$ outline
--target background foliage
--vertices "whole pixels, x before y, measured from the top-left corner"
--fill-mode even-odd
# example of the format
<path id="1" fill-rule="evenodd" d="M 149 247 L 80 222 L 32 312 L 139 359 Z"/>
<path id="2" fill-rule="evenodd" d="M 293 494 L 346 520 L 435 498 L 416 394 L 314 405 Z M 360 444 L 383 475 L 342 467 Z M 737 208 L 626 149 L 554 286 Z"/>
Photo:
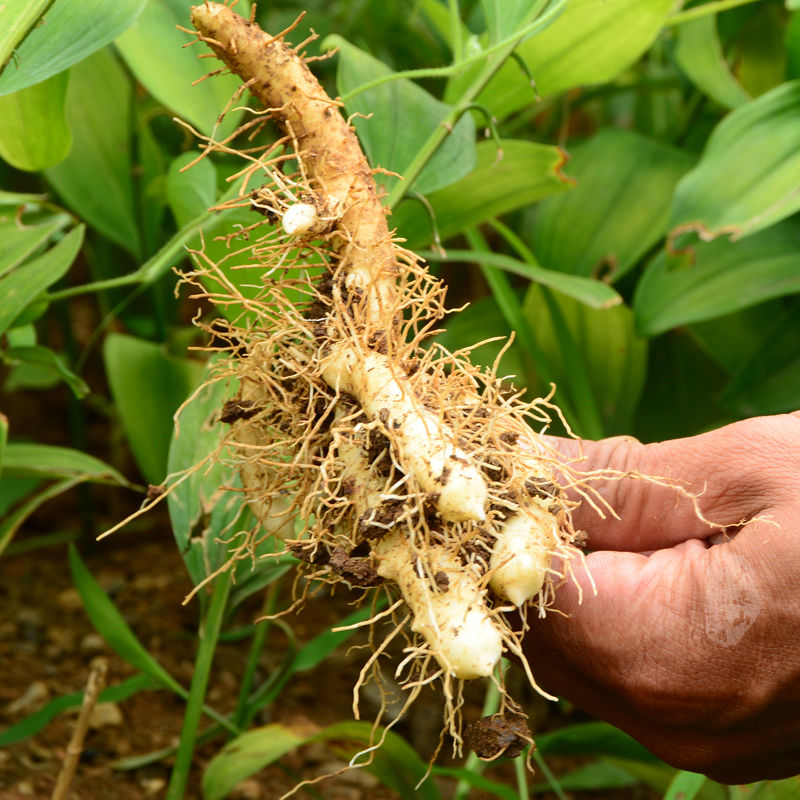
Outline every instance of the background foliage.
<path id="1" fill-rule="evenodd" d="M 339 55 L 314 67 L 332 94 L 342 96 L 371 162 L 408 179 L 382 178 L 397 230 L 449 282 L 452 305 L 472 304 L 451 317 L 440 339 L 452 349 L 516 332 L 501 369 L 535 396 L 551 389 L 574 431 L 589 438 L 628 433 L 646 441 L 693 434 L 745 416 L 795 410 L 800 404 L 800 17 L 791 0 L 727 0 L 681 7 L 672 0 L 439 0 L 407 2 L 284 0 L 259 7 L 258 20 L 270 32 L 288 27 L 303 6 L 320 39 L 308 52 L 337 46 Z M 238 81 L 226 75 L 189 87 L 207 68 L 176 25 L 188 25 L 187 0 L 99 0 L 89 3 L 8 0 L 0 12 L 0 349 L 3 405 L 14 395 L 45 409 L 67 389 L 70 448 L 16 436 L 14 418 L 0 417 L 0 553 L 36 508 L 82 483 L 155 484 L 204 457 L 217 441 L 211 422 L 221 396 L 209 391 L 189 406 L 176 437 L 171 416 L 202 378 L 203 360 L 186 348 L 201 343 L 188 321 L 195 308 L 173 297 L 174 274 L 202 227 L 212 250 L 214 232 L 248 221 L 247 212 L 209 213 L 234 166 L 223 159 L 180 173 L 196 144 L 176 116 L 206 135 L 225 136 L 242 116 L 237 110 L 216 121 Z M 297 735 L 276 725 L 244 733 L 254 716 L 295 673 L 313 667 L 345 637 L 332 634 L 288 651 L 281 669 L 260 687 L 246 673 L 235 713 L 224 718 L 206 706 L 211 735 L 240 736 L 209 765 L 204 782 L 206 798 L 224 797 L 232 782 L 300 744 Z M 607 788 L 644 781 L 671 796 L 723 797 L 723 787 L 677 775 L 607 725 L 537 736 L 541 755 L 568 753 L 598 756 L 592 767 L 560 778 L 564 789 Z M 73 577 L 95 626 L 141 675 L 107 691 L 117 698 L 155 684 L 187 698 L 187 724 L 175 770 L 188 769 L 205 686 L 180 687 L 144 649 L 72 550 Z M 195 583 L 224 561 L 219 534 L 248 520 L 239 502 L 216 503 L 219 473 L 197 473 L 169 498 L 173 532 Z M 292 561 L 285 556 L 232 584 L 227 576 L 200 598 L 198 675 L 208 674 L 216 638 L 246 595 L 275 585 Z M 372 769 L 395 791 L 410 798 L 422 763 L 402 740 L 394 738 Z M 77 698 L 70 695 L 0 735 L 5 743 L 32 734 Z M 473 772 L 451 770 L 462 796 L 472 783 L 507 798 L 519 794 Z M 95 535 L 113 522 L 89 511 L 61 540 Z M 469 90 L 492 57 L 515 50 L 476 97 Z M 728 791 L 730 797 L 781 797 L 781 783 Z M 111 432 L 102 448 L 88 442 L 87 421 L 101 418 Z M 355 722 L 324 735 L 359 743 L 366 734 Z M 491 365 L 505 344 L 495 339 L 474 352 L 476 360 Z M 252 637 L 253 659 L 267 637 L 264 626 Z M 138 471 L 122 475 L 126 451 L 133 454 Z M 181 796 L 183 775 L 170 786 L 171 797 Z"/>

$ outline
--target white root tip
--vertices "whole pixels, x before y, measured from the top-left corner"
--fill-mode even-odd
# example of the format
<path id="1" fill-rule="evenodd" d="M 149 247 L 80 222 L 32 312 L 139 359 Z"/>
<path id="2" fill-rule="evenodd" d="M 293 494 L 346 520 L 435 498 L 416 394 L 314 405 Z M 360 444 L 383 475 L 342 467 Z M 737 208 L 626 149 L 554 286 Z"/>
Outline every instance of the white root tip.
<path id="1" fill-rule="evenodd" d="M 485 481 L 478 471 L 472 466 L 465 467 L 460 465 L 459 471 L 453 471 L 447 479 L 440 491 L 437 505 L 442 518 L 450 522 L 468 521 L 483 522 L 486 518 L 486 507 L 488 499 L 488 491 Z"/>
<path id="2" fill-rule="evenodd" d="M 555 520 L 543 513 L 540 519 L 517 513 L 510 518 L 499 532 L 490 560 L 490 587 L 494 593 L 520 607 L 539 593 L 544 585 L 551 559 L 552 548 L 557 536 Z"/>
<path id="3" fill-rule="evenodd" d="M 281 222 L 284 231 L 288 234 L 293 236 L 308 232 L 319 225 L 320 219 L 314 205 L 306 203 L 298 203 L 289 207 L 283 215 Z"/>

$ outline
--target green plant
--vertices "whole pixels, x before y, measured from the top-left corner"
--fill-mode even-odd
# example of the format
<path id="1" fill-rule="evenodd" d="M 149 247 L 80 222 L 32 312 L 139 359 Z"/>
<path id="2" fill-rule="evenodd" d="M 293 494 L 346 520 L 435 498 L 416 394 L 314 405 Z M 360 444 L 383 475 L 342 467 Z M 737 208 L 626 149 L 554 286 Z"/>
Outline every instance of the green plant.
<path id="1" fill-rule="evenodd" d="M 342 100 L 355 125 L 371 163 L 406 177 L 379 176 L 406 246 L 424 253 L 451 285 L 452 303 L 474 302 L 449 318 L 439 340 L 452 351 L 488 339 L 473 358 L 490 366 L 504 347 L 492 337 L 517 333 L 499 364 L 533 398 L 557 387 L 553 398 L 576 433 L 596 437 L 629 432 L 645 440 L 691 434 L 738 417 L 794 409 L 798 404 L 797 249 L 800 17 L 774 1 L 699 4 L 676 12 L 666 0 L 573 0 L 563 3 L 419 0 L 409 14 L 406 4 L 309 3 L 311 23 L 340 55 L 319 65 L 323 79 Z M 74 395 L 69 449 L 18 438 L 13 415 L 1 425 L 0 549 L 12 554 L 35 543 L 12 538 L 35 508 L 82 482 L 130 486 L 112 452 L 88 453 L 84 409 L 100 409 L 123 434 L 145 481 L 155 485 L 202 462 L 218 445 L 211 419 L 227 397 L 220 385 L 205 389 L 185 409 L 174 439 L 171 415 L 204 379 L 204 362 L 185 348 L 201 343 L 172 298 L 174 268 L 204 235 L 207 255 L 218 261 L 226 249 L 213 235 L 253 221 L 247 210 L 207 211 L 234 196 L 225 183 L 235 164 L 223 155 L 187 170 L 192 143 L 170 119 L 174 112 L 205 136 L 229 133 L 244 112 L 229 112 L 221 131 L 213 123 L 236 85 L 224 76 L 186 88 L 206 71 L 174 24 L 188 24 L 187 4 L 178 0 L 94 4 L 88 24 L 82 4 L 8 3 L 0 53 L 0 181 L 0 326 L 5 393 L 47 392 L 63 381 Z M 210 720 L 198 738 L 237 736 L 208 767 L 204 792 L 220 798 L 232 785 L 220 775 L 245 775 L 298 746 L 302 738 L 277 724 L 247 731 L 255 717 L 296 673 L 311 668 L 348 636 L 344 631 L 286 651 L 280 667 L 259 686 L 253 668 L 271 633 L 266 625 L 255 626 L 235 711 L 225 718 L 203 701 L 215 643 L 247 596 L 266 591 L 265 612 L 279 612 L 280 584 L 293 559 L 278 555 L 218 576 L 211 592 L 198 592 L 200 638 L 193 686 L 181 687 L 149 656 L 72 551 L 70 566 L 93 624 L 140 674 L 103 694 L 118 699 L 147 686 L 163 687 L 187 700 L 187 718 L 169 796 L 181 796 L 201 713 Z M 646 783 L 669 796 L 738 797 L 738 791 L 676 775 L 613 729 L 592 726 L 535 736 L 541 755 L 576 754 L 601 759 L 558 780 L 565 791 Z M 220 470 L 190 472 L 167 498 L 175 537 L 195 585 L 221 569 L 238 543 L 228 535 L 256 524 L 234 495 L 219 503 Z M 393 790 L 410 797 L 425 765 L 403 741 L 390 735 L 386 752 L 369 767 Z M 506 797 L 523 792 L 481 776 L 474 763 L 469 771 L 435 767 L 438 775 Z M 81 700 L 69 695 L 1 734 L 4 743 L 32 734 L 60 710 Z M 75 342 L 76 298 L 88 299 L 99 322 L 91 338 Z M 300 4 L 258 9 L 258 19 L 268 31 L 287 27 Z M 321 735 L 337 741 L 368 742 L 364 727 L 348 722 Z M 247 297 L 252 276 L 233 269 L 227 275 Z M 781 796 L 779 783 L 751 788 L 746 796 Z M 54 538 L 80 541 L 82 527 L 74 523 Z M 96 535 L 109 522 L 90 515 L 84 531 Z M 538 10 L 550 23 L 540 31 L 525 27 Z M 89 377 L 93 363 L 110 389 Z"/>

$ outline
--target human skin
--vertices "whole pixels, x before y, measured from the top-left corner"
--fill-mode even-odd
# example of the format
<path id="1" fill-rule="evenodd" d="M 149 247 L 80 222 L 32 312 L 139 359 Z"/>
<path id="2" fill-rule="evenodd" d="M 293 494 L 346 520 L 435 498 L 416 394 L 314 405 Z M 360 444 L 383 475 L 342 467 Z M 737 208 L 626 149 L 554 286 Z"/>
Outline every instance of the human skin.
<path id="1" fill-rule="evenodd" d="M 647 445 L 622 437 L 595 442 L 558 440 L 557 447 L 575 469 L 588 472 L 599 469 L 661 477 L 673 487 L 636 477 L 594 481 L 594 485 L 618 516 L 601 519 L 584 500 L 574 513 L 575 526 L 588 534 L 586 562 L 572 561 L 576 581 L 568 581 L 557 591 L 556 612 L 534 621 L 525 641 L 526 654 L 542 687 L 628 732 L 666 762 L 728 784 L 782 778 L 800 773 L 800 417 L 798 413 L 745 420 L 699 436 Z M 699 517 L 688 493 L 697 495 L 698 509 L 709 524 Z"/>

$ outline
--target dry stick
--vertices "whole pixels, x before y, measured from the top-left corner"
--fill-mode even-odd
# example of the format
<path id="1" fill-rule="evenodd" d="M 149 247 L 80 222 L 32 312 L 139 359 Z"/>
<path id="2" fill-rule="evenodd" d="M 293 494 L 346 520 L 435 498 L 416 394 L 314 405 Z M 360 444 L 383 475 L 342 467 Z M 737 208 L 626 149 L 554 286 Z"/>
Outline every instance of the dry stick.
<path id="1" fill-rule="evenodd" d="M 81 754 L 83 750 L 83 743 L 89 724 L 90 715 L 105 684 L 107 671 L 107 663 L 105 659 L 99 658 L 93 662 L 84 695 L 80 712 L 70 740 L 51 800 L 65 800 Z"/>

